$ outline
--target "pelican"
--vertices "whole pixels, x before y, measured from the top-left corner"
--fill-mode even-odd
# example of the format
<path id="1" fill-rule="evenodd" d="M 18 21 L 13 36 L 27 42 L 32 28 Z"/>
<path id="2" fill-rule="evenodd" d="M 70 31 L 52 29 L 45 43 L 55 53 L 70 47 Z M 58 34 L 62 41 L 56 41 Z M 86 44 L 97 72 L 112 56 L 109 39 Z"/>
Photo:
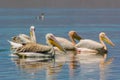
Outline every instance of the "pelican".
<path id="1" fill-rule="evenodd" d="M 50 33 L 46 34 L 46 36 L 47 42 L 51 45 L 45 45 L 32 42 L 28 43 L 25 44 L 17 49 L 16 48 L 15 54 L 19 56 L 26 56 L 27 58 L 27 54 L 28 56 L 30 52 L 31 55 L 29 56 L 34 55 L 42 55 L 42 56 L 46 55 L 44 56 L 48 55 L 53 56 L 52 52 L 53 54 L 54 52 L 54 48 L 52 46 L 54 45 L 55 46 L 60 50 L 64 52 L 65 52 L 65 50 L 61 45 L 56 39 L 54 35 Z"/>
<path id="2" fill-rule="evenodd" d="M 55 36 L 56 40 L 62 45 L 65 50 L 76 50 L 76 46 L 75 48 L 74 43 L 66 39 L 67 38 L 59 37 Z M 75 33 L 74 34 L 70 34 L 72 35 L 76 38 L 74 39 L 80 40 L 82 38 L 80 36 Z"/>
<path id="3" fill-rule="evenodd" d="M 20 47 L 27 43 L 31 42 L 35 42 L 36 43 L 35 29 L 34 25 L 33 27 L 32 25 L 30 28 L 30 37 L 27 35 L 23 34 L 19 34 L 19 35 L 12 38 L 12 41 L 8 40 L 8 41 L 10 44 L 12 49 L 15 49 Z"/>
<path id="4" fill-rule="evenodd" d="M 12 38 L 12 42 L 21 43 L 34 42 L 36 42 L 35 29 L 34 25 L 33 27 L 32 25 L 30 28 L 30 38 L 28 35 L 24 34 L 19 34 L 19 35 Z"/>
<path id="5" fill-rule="evenodd" d="M 114 43 L 108 38 L 104 32 L 102 32 L 99 34 L 99 38 L 100 42 L 97 42 L 93 40 L 87 39 L 80 39 L 79 44 L 78 42 L 75 46 L 78 48 L 82 48 L 80 49 L 84 48 L 97 51 L 97 53 L 106 53 L 107 52 L 107 48 L 104 42 L 105 42 L 111 45 L 112 46 L 114 46 Z M 70 35 L 72 40 L 75 41 L 73 40 L 74 36 Z"/>

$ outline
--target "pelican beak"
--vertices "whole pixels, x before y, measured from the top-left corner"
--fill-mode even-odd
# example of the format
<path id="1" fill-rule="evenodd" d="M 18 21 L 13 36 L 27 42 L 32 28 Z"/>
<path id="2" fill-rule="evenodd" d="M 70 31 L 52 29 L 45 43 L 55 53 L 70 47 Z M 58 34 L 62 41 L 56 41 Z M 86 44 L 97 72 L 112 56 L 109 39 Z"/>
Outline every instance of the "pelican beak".
<path id="1" fill-rule="evenodd" d="M 55 38 L 56 37 L 50 36 L 52 37 L 48 38 L 48 42 L 52 45 L 58 47 L 61 51 L 66 52 L 65 50 L 61 45 Z"/>
<path id="2" fill-rule="evenodd" d="M 116 46 L 115 45 L 106 35 L 103 37 L 103 41 L 104 41 L 112 46 Z"/>
<path id="3" fill-rule="evenodd" d="M 31 30 L 30 32 L 30 36 L 33 37 L 33 34 Z"/>
<path id="4" fill-rule="evenodd" d="M 33 33 L 34 32 L 30 31 L 30 38 L 33 43 L 33 37 L 34 39 L 33 34 Z"/>

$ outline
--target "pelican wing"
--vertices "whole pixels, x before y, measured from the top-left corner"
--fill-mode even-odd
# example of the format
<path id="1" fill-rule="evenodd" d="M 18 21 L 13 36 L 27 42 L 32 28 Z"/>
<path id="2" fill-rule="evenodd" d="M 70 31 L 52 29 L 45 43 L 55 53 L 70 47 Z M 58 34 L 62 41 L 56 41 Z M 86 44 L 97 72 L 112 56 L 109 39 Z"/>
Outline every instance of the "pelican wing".
<path id="1" fill-rule="evenodd" d="M 24 34 L 19 34 L 19 37 L 22 38 L 23 37 L 29 40 L 30 40 L 30 37 L 28 35 Z"/>
<path id="2" fill-rule="evenodd" d="M 13 48 L 18 48 L 24 45 L 21 45 L 23 44 L 13 42 L 8 40 L 8 41 L 12 47 Z"/>
<path id="3" fill-rule="evenodd" d="M 21 42 L 28 43 L 26 42 L 31 42 L 31 41 L 30 37 L 24 34 L 19 34 L 19 38 L 23 41 Z"/>
<path id="4" fill-rule="evenodd" d="M 17 36 L 12 37 L 12 41 L 18 43 L 24 43 L 31 42 L 30 37 L 24 34 L 20 34 Z"/>
<path id="5" fill-rule="evenodd" d="M 100 49 L 104 48 L 102 47 L 104 46 L 99 43 L 95 41 L 87 39 L 82 39 L 84 40 L 80 40 L 80 41 L 77 45 L 76 43 L 76 47 L 81 48 L 96 49 L 94 50 Z"/>
<path id="6" fill-rule="evenodd" d="M 46 53 L 50 51 L 51 49 L 51 47 L 50 46 L 46 46 L 41 44 L 32 43 L 28 43 L 23 46 L 19 48 L 18 48 L 17 52 L 31 52 L 42 53 Z"/>
<path id="7" fill-rule="evenodd" d="M 21 39 L 17 36 L 13 36 L 15 37 L 12 37 L 12 42 L 19 43 L 23 43 Z"/>

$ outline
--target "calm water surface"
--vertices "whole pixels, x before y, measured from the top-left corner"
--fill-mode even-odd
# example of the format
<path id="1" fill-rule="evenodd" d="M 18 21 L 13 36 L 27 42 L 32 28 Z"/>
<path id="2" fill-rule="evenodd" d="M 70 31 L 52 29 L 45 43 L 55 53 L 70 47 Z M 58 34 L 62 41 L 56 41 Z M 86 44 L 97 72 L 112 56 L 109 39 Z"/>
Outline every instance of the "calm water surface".
<path id="1" fill-rule="evenodd" d="M 119 80 L 120 78 L 119 73 L 120 75 L 120 61 L 119 63 L 120 57 L 120 44 L 119 46 L 120 40 L 120 9 L 0 9 L 0 46 L 0 80 Z M 37 42 L 41 43 L 46 44 L 45 39 L 45 34 L 48 33 L 52 33 L 57 36 L 65 37 L 65 38 L 69 39 L 68 35 L 67 35 L 70 30 L 74 30 L 78 32 L 83 38 L 87 38 L 99 41 L 98 36 L 101 31 L 105 32 L 111 40 L 115 43 L 115 47 L 108 46 L 109 51 L 107 55 L 107 59 L 104 65 L 100 65 L 103 60 L 103 56 L 89 55 L 87 58 L 86 55 L 77 55 L 77 57 L 76 57 L 71 54 L 70 54 L 66 56 L 62 55 L 56 57 L 55 61 L 53 60 L 49 60 L 49 61 L 38 59 L 40 58 L 34 59 L 24 59 L 12 58 L 10 55 L 10 46 L 7 40 L 10 40 L 12 36 L 18 35 L 20 33 L 28 34 L 29 36 L 29 26 L 34 25 L 36 29 Z M 43 20 L 35 18 L 41 14 L 41 13 L 45 13 L 45 19 Z M 71 53 L 73 52 L 68 52 Z"/>

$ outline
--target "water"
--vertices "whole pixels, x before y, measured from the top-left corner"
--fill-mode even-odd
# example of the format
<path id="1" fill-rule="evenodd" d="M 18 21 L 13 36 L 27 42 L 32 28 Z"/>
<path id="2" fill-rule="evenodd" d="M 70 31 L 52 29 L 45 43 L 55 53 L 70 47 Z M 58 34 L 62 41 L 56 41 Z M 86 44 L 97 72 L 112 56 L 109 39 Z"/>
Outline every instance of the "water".
<path id="1" fill-rule="evenodd" d="M 0 80 L 119 80 L 120 78 L 119 73 L 120 75 L 119 60 L 120 56 L 119 55 L 120 49 L 119 51 L 120 45 L 119 46 L 120 39 L 120 35 L 119 37 L 120 29 L 120 9 L 2 9 L 1 7 L 0 12 L 0 38 L 1 36 L 0 43 Z M 65 37 L 65 38 L 69 39 L 68 35 L 67 35 L 70 30 L 74 30 L 78 32 L 83 38 L 87 38 L 99 41 L 98 36 L 101 31 L 105 32 L 108 36 L 115 44 L 117 46 L 113 47 L 107 45 L 109 50 L 107 57 L 108 64 L 102 65 L 100 64 L 104 57 L 100 56 L 93 56 L 93 55 L 88 57 L 84 56 L 80 57 L 80 55 L 78 55 L 77 59 L 74 59 L 74 56 L 70 55 L 66 56 L 57 56 L 57 58 L 54 63 L 54 60 L 44 61 L 42 61 L 38 59 L 21 59 L 13 58 L 10 56 L 10 46 L 7 40 L 10 40 L 12 36 L 18 35 L 20 33 L 28 34 L 29 36 L 29 26 L 34 25 L 36 29 L 37 42 L 41 43 L 46 44 L 45 39 L 45 34 L 48 33 L 52 33 L 57 36 Z M 45 13 L 45 19 L 43 20 L 38 20 L 36 17 L 40 15 L 41 13 Z"/>

